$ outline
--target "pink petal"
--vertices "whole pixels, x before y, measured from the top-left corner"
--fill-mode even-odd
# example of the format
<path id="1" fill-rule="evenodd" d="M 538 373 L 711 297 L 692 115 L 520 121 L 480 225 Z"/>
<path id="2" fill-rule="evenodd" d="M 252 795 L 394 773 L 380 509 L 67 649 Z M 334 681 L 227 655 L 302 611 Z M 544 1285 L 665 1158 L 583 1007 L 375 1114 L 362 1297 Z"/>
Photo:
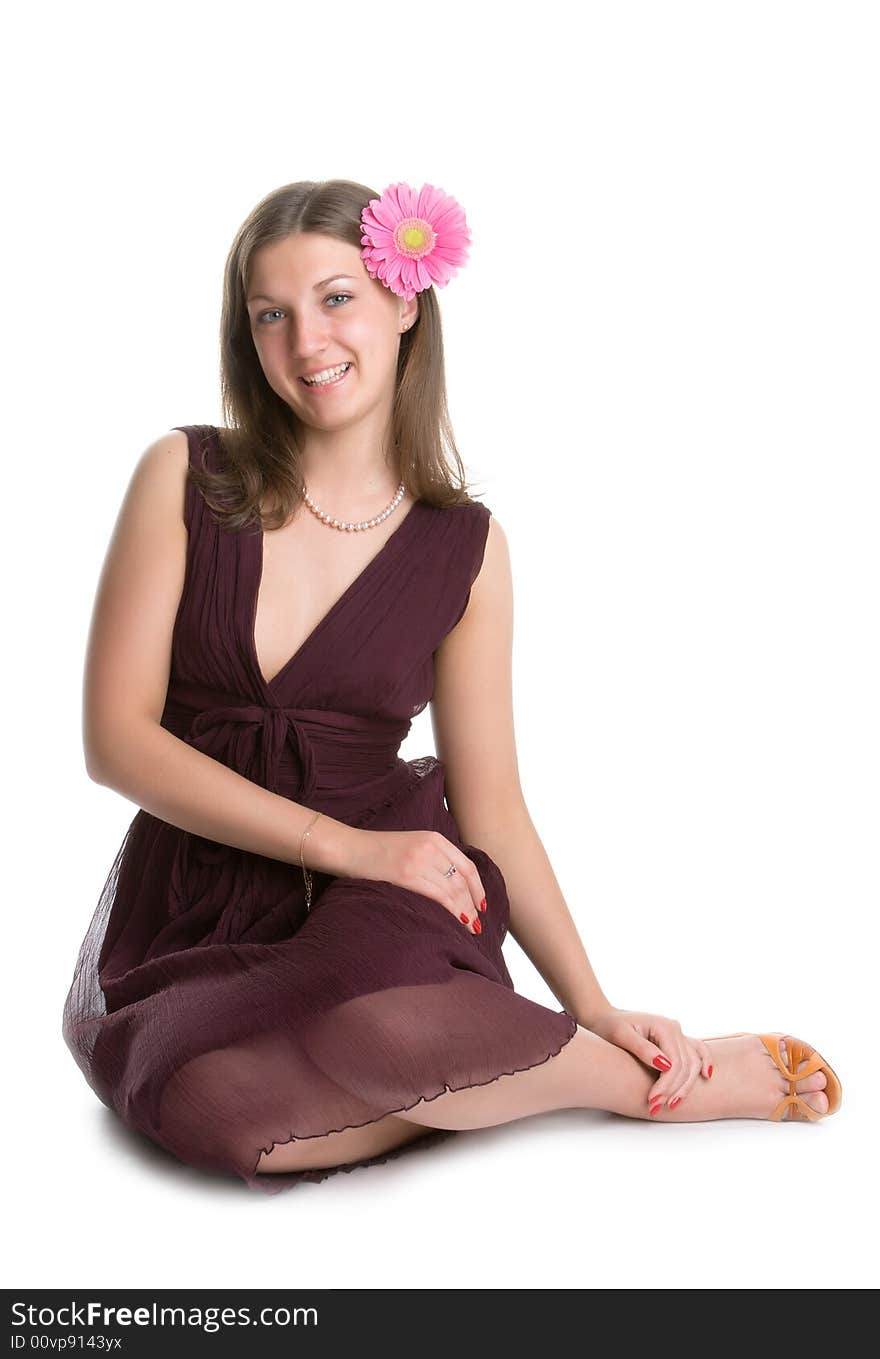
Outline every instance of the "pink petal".
<path id="1" fill-rule="evenodd" d="M 408 288 L 412 289 L 419 287 L 419 276 L 418 267 L 419 261 L 408 258 L 404 258 L 401 263 L 400 275 L 402 283 Z"/>
<path id="2" fill-rule="evenodd" d="M 417 215 L 418 193 L 409 185 L 405 183 L 400 183 L 395 186 L 398 197 L 402 217 Z"/>
<path id="3" fill-rule="evenodd" d="M 418 286 L 420 290 L 428 287 L 435 281 L 426 261 L 430 256 L 425 259 L 419 257 L 413 261 L 418 281 Z"/>

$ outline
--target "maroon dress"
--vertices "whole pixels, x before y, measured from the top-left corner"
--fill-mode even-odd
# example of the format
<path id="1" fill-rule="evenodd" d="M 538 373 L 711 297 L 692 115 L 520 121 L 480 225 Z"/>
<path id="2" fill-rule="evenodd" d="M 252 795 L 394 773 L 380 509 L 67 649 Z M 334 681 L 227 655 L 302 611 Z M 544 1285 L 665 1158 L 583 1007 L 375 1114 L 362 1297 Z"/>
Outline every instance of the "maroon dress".
<path id="1" fill-rule="evenodd" d="M 225 530 L 189 478 L 185 502 L 188 543 L 185 582 L 174 626 L 171 673 L 162 724 L 176 736 L 256 783 L 349 825 L 376 830 L 436 829 L 476 862 L 489 903 L 476 936 L 438 901 L 391 883 L 314 873 L 312 909 L 308 912 L 301 867 L 202 838 L 139 810 L 126 832 L 79 953 L 63 1016 L 63 1036 L 92 1089 L 127 1124 L 193 1167 L 240 1176 L 249 1187 L 269 1192 L 390 1159 L 456 1134 L 442 1128 L 384 1154 L 334 1168 L 257 1174 L 257 1164 L 275 1145 L 367 1124 L 435 1097 L 534 1066 L 559 1052 L 578 1030 L 573 1015 L 545 1007 L 515 992 L 501 952 L 511 909 L 501 870 L 481 848 L 465 844 L 444 799 L 444 765 L 432 755 L 404 762 L 397 751 L 433 694 L 435 650 L 462 616 L 482 561 L 491 511 L 480 503 L 440 510 L 420 500 L 269 684 L 257 664 L 253 630 L 263 561 L 260 529 Z M 192 464 L 216 465 L 222 449 L 214 426 L 185 426 Z"/>

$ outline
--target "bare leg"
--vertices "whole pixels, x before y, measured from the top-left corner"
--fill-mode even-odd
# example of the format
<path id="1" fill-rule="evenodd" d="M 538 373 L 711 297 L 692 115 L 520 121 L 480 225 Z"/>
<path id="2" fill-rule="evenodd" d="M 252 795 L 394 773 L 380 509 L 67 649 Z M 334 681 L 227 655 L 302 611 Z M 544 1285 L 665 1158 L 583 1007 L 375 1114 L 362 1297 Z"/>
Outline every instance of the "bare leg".
<path id="1" fill-rule="evenodd" d="M 657 1078 L 637 1058 L 581 1027 L 559 1054 L 526 1071 L 501 1076 L 490 1084 L 447 1093 L 414 1106 L 397 1117 L 425 1126 L 461 1130 L 495 1125 L 556 1108 L 573 1107 L 599 1108 L 626 1116 L 666 1122 L 684 1122 L 736 1117 L 767 1118 L 790 1088 L 756 1034 L 711 1041 L 714 1073 L 709 1081 L 700 1075 L 684 1101 L 674 1110 L 666 1109 L 651 1117 L 647 1099 Z M 828 1109 L 824 1074 L 816 1073 L 797 1085 L 798 1093 L 813 1092 L 805 1100 L 822 1114 Z"/>
<path id="2" fill-rule="evenodd" d="M 261 1156 L 257 1169 L 258 1173 L 274 1173 L 338 1166 L 387 1153 L 434 1132 L 432 1128 L 405 1122 L 393 1114 L 372 1123 L 331 1133 L 325 1136 L 296 1140 L 280 1144 Z"/>
<path id="3" fill-rule="evenodd" d="M 700 1076 L 685 1099 L 674 1111 L 664 1107 L 656 1115 L 650 1115 L 648 1099 L 657 1078 L 633 1056 L 581 1027 L 558 1054 L 525 1071 L 501 1076 L 488 1084 L 446 1093 L 362 1127 L 279 1145 L 262 1157 L 257 1170 L 269 1173 L 345 1164 L 393 1149 L 437 1129 L 464 1130 L 493 1126 L 557 1108 L 597 1108 L 627 1116 L 661 1122 L 705 1121 L 726 1118 L 767 1118 L 790 1088 L 756 1034 L 709 1041 L 715 1071 L 710 1081 Z M 818 1113 L 826 1113 L 825 1076 L 819 1072 L 797 1083 L 797 1090 Z"/>

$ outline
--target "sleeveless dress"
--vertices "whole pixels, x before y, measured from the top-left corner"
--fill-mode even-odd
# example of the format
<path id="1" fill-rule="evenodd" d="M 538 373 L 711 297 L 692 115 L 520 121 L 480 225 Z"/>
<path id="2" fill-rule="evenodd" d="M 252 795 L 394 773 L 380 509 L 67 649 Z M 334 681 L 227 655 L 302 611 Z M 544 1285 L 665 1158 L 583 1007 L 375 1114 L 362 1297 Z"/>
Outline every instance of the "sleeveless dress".
<path id="1" fill-rule="evenodd" d="M 180 739 L 269 790 L 356 827 L 375 830 L 437 829 L 477 864 L 488 901 L 477 936 L 434 899 L 390 883 L 313 873 L 312 909 L 307 911 L 301 867 L 193 835 L 139 809 L 123 838 L 79 952 L 63 1014 L 62 1035 L 93 1091 L 127 1124 L 188 1165 L 242 1178 L 249 1188 L 270 1193 L 411 1153 L 457 1134 L 441 1128 L 383 1154 L 325 1169 L 256 1173 L 260 1157 L 278 1144 L 364 1125 L 439 1096 L 529 1068 L 558 1053 L 578 1030 L 572 1014 L 547 1008 L 515 992 L 501 951 L 511 911 L 502 872 L 485 851 L 464 842 L 444 798 L 444 764 L 432 755 L 404 762 L 398 748 L 433 694 L 435 651 L 463 614 L 484 553 L 491 510 L 479 503 L 439 509 L 420 499 L 273 680 L 266 682 L 255 658 L 254 625 L 262 566 L 262 531 L 223 529 L 189 477 L 184 501 L 188 538 L 185 580 L 173 630 L 171 669 L 162 725 Z M 188 437 L 190 465 L 217 466 L 222 450 L 215 426 L 179 426 Z"/>

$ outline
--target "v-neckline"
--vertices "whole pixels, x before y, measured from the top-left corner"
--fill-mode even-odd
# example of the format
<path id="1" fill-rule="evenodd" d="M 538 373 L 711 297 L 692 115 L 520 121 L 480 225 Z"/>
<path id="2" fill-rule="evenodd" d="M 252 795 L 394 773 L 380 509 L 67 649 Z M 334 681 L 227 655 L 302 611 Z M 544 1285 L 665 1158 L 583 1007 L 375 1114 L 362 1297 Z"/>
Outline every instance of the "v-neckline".
<path id="1" fill-rule="evenodd" d="M 256 626 L 259 601 L 263 578 L 265 533 L 261 525 L 252 537 L 255 543 L 255 557 L 251 580 L 250 621 L 248 631 L 250 658 L 254 671 L 264 690 L 271 693 L 285 677 L 314 641 L 388 553 L 401 542 L 404 528 L 425 503 L 417 499 L 412 504 L 400 523 L 326 612 L 296 650 L 270 680 L 266 679 L 259 661 L 256 643 Z"/>

